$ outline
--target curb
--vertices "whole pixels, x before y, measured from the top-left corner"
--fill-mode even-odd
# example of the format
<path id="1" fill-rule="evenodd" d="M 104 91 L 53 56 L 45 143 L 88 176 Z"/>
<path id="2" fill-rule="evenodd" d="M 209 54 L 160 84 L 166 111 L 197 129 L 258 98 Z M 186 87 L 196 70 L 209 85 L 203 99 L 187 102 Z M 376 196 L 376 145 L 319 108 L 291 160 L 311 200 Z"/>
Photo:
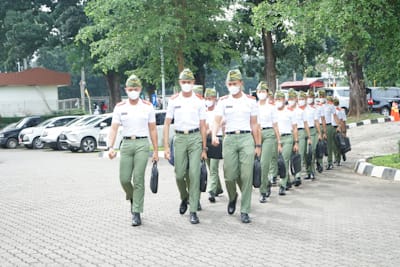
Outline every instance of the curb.
<path id="1" fill-rule="evenodd" d="M 400 181 L 400 170 L 392 168 L 380 166 L 376 166 L 369 163 L 364 159 L 361 159 L 357 161 L 354 169 L 356 173 L 367 176 L 376 177 L 381 178 L 387 180 Z"/>
<path id="2" fill-rule="evenodd" d="M 356 163 L 354 169 L 355 172 L 362 175 L 380 178 L 387 180 L 400 181 L 400 170 L 392 168 L 381 166 L 376 166 L 367 162 L 366 159 L 359 159 Z M 394 121 L 394 118 L 391 116 L 388 117 L 369 120 L 365 120 L 360 122 L 355 123 L 351 123 L 347 125 L 347 129 L 348 129 L 364 125 L 372 124 L 389 122 Z"/>
<path id="3" fill-rule="evenodd" d="M 347 124 L 347 129 L 354 128 L 360 126 L 372 124 L 381 123 L 389 122 L 394 121 L 394 118 L 391 116 L 388 117 L 375 119 L 367 120 L 359 121 L 361 122 L 351 123 Z"/>

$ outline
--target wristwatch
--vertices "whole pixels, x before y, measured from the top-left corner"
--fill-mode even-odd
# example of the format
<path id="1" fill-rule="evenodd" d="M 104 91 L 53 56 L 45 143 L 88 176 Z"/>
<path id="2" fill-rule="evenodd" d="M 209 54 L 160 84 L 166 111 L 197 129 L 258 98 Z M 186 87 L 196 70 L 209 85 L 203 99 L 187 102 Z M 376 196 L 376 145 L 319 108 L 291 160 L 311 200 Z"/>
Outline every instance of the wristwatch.
<path id="1" fill-rule="evenodd" d="M 260 144 L 256 144 L 255 147 L 258 148 L 256 147 L 260 148 L 263 146 Z"/>

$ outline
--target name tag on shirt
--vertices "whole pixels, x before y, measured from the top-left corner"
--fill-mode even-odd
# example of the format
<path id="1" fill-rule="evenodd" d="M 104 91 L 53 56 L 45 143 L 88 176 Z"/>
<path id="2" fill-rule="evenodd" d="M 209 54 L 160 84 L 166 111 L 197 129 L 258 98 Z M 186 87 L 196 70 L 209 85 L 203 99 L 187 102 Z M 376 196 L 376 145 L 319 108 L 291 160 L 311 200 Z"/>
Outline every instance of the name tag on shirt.
<path id="1" fill-rule="evenodd" d="M 175 109 L 177 109 L 181 108 L 181 106 L 175 106 Z"/>
<path id="2" fill-rule="evenodd" d="M 231 106 L 226 106 L 226 108 L 233 108 L 233 106 L 229 105 Z"/>
<path id="3" fill-rule="evenodd" d="M 121 115 L 123 116 L 124 115 L 128 115 L 128 113 L 126 112 L 122 112 Z"/>

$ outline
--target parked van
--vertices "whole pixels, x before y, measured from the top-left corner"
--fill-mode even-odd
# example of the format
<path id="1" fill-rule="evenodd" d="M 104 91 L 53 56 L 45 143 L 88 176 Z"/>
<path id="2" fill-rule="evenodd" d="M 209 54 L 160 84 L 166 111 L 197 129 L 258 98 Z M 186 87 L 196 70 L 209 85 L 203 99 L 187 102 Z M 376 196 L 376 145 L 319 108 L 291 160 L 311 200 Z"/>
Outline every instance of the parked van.
<path id="1" fill-rule="evenodd" d="M 348 113 L 349 109 L 349 99 L 350 91 L 349 87 L 328 87 L 324 88 L 319 88 L 318 91 L 321 90 L 325 90 L 326 94 L 326 96 L 330 96 L 335 97 L 339 99 L 339 106 L 345 110 L 346 114 Z"/>

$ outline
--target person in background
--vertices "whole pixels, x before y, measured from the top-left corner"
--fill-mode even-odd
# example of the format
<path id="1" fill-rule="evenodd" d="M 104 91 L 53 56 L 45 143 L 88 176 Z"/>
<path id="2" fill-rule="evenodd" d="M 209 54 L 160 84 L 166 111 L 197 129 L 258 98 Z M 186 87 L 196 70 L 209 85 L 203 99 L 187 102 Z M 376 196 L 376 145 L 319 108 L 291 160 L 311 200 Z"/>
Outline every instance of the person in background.
<path id="1" fill-rule="evenodd" d="M 269 179 L 269 174 L 271 170 L 273 157 L 277 155 L 277 143 L 280 142 L 280 137 L 278 128 L 277 123 L 277 119 L 276 110 L 275 106 L 267 101 L 268 93 L 268 86 L 266 82 L 262 81 L 257 85 L 257 93 L 259 112 L 258 122 L 260 127 L 261 133 L 261 143 L 262 145 L 260 162 L 261 162 L 261 175 L 260 197 L 259 199 L 260 203 L 266 203 L 268 198 L 271 193 L 271 182 Z"/>
<path id="2" fill-rule="evenodd" d="M 223 192 L 219 175 L 219 165 L 220 159 L 212 158 L 207 158 L 207 164 L 209 168 L 209 173 L 210 173 L 207 185 L 207 191 L 209 195 L 208 200 L 213 203 L 217 200 L 214 198 Z M 207 108 L 207 113 L 206 111 L 207 117 L 206 121 L 207 129 L 207 140 L 211 141 L 213 124 L 214 124 L 215 111 L 215 107 L 217 102 L 217 94 L 215 89 L 211 88 L 206 88 L 205 93 L 205 104 Z M 222 138 L 222 128 L 220 128 L 217 134 L 217 138 Z"/>
<path id="3" fill-rule="evenodd" d="M 126 80 L 126 86 L 125 90 L 128 96 L 128 100 L 121 102 L 115 106 L 112 119 L 108 142 L 108 155 L 110 159 L 116 158 L 116 153 L 113 149 L 119 126 L 123 126 L 122 131 L 123 141 L 121 146 L 120 155 L 119 177 L 121 185 L 126 195 L 126 199 L 130 201 L 131 205 L 132 219 L 132 226 L 138 226 L 142 224 L 140 215 L 143 211 L 145 186 L 144 188 L 144 176 L 149 156 L 149 146 L 148 137 L 150 137 L 153 147 L 153 161 L 158 161 L 158 141 L 155 117 L 155 112 L 151 103 L 145 100 L 139 99 L 139 95 L 142 90 L 141 82 L 137 76 L 133 74 Z"/>
<path id="4" fill-rule="evenodd" d="M 164 155 L 167 160 L 170 160 L 169 134 L 169 129 L 173 118 L 174 120 L 175 131 L 174 144 L 174 163 L 177 187 L 180 193 L 181 202 L 178 213 L 183 214 L 186 212 L 188 203 L 190 206 L 190 223 L 197 224 L 200 222 L 197 214 L 200 196 L 200 165 L 201 159 L 207 159 L 206 132 L 206 111 L 203 99 L 192 91 L 195 79 L 193 73 L 188 69 L 184 69 L 179 76 L 179 84 L 182 90 L 181 92 L 174 95 L 169 100 L 163 132 L 164 146 Z M 186 172 L 188 175 L 188 182 L 185 179 Z M 186 189 L 188 184 L 189 190 Z"/>
<path id="5" fill-rule="evenodd" d="M 107 104 L 103 101 L 102 103 L 101 101 L 101 105 L 100 110 L 101 108 L 101 113 L 104 114 L 107 112 L 108 108 Z"/>

